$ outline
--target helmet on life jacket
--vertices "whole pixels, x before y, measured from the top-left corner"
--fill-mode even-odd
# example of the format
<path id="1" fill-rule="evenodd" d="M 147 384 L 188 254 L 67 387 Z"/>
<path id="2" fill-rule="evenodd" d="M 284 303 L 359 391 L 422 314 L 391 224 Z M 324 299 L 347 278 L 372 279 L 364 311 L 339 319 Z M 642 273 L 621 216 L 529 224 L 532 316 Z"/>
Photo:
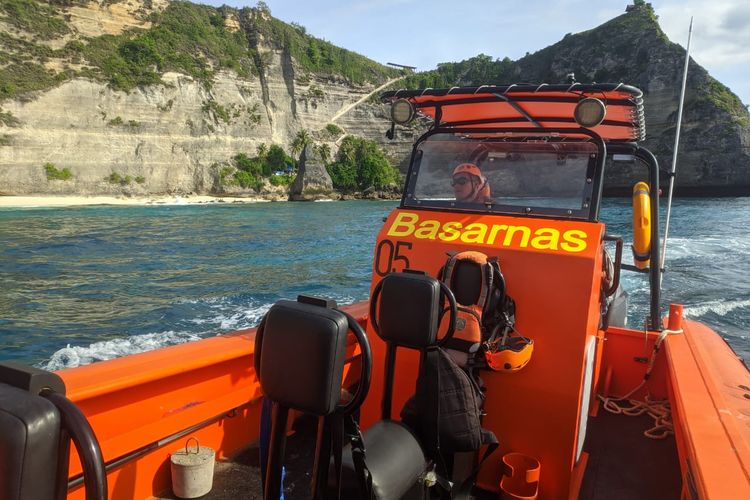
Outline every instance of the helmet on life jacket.
<path id="1" fill-rule="evenodd" d="M 489 368 L 495 371 L 506 372 L 514 372 L 523 368 L 530 361 L 533 351 L 533 340 L 522 336 L 506 336 L 494 342 L 486 342 L 484 345 L 484 352 L 485 360 Z"/>

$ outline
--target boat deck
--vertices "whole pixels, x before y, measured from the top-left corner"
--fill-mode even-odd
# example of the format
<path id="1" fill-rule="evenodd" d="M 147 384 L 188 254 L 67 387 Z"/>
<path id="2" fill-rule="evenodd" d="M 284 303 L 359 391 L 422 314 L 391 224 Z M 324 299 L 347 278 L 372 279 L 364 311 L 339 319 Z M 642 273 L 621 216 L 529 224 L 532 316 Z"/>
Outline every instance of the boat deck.
<path id="1" fill-rule="evenodd" d="M 680 473 L 674 436 L 661 440 L 648 439 L 642 433 L 652 425 L 652 421 L 648 416 L 632 417 L 611 414 L 603 411 L 597 417 L 589 419 L 587 439 L 583 449 L 590 454 L 579 498 L 587 500 L 678 499 L 680 490 Z M 223 460 L 217 463 L 213 489 L 202 500 L 261 499 L 259 455 L 257 446 L 250 446 L 230 460 Z M 284 486 L 286 500 L 310 499 L 309 487 L 315 441 L 315 421 L 310 418 L 303 418 L 294 423 L 294 433 L 287 441 L 286 458 L 287 466 Z M 493 493 L 477 492 L 477 499 L 497 498 Z M 161 498 L 172 499 L 176 497 L 167 496 Z"/>
<path id="2" fill-rule="evenodd" d="M 660 440 L 649 439 L 642 433 L 653 426 L 653 419 L 645 415 L 636 417 L 612 414 L 601 409 L 597 417 L 589 419 L 587 435 L 583 450 L 589 453 L 588 463 L 579 495 L 579 499 L 607 499 L 614 500 L 637 499 L 657 499 L 664 500 L 680 498 L 681 480 L 679 463 L 675 439 L 672 435 Z"/>

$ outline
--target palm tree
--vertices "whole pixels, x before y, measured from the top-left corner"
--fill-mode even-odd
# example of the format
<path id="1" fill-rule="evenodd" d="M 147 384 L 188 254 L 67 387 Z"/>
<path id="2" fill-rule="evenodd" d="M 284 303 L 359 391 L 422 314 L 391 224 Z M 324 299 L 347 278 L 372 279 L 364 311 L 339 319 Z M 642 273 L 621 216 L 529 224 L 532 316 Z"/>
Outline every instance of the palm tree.
<path id="1" fill-rule="evenodd" d="M 331 147 L 327 144 L 315 145 L 315 149 L 325 164 L 330 160 L 331 154 Z"/>
<path id="2" fill-rule="evenodd" d="M 312 143 L 312 137 L 307 129 L 301 129 L 297 134 L 295 138 L 291 144 L 291 150 L 293 155 L 295 156 L 302 152 L 307 145 Z"/>

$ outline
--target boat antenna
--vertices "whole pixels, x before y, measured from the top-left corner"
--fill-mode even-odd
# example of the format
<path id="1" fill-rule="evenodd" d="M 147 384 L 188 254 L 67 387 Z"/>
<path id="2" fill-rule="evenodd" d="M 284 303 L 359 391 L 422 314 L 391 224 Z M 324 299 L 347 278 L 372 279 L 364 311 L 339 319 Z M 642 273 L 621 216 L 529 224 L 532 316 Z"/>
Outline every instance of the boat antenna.
<path id="1" fill-rule="evenodd" d="M 676 130 L 671 168 L 668 175 L 669 179 L 669 184 L 664 236 L 663 240 L 661 260 L 660 261 L 663 272 L 666 255 L 667 242 L 670 218 L 677 159 L 684 99 L 686 90 L 686 84 L 690 55 L 690 47 L 692 34 L 693 18 L 691 17 L 688 36 L 683 75 L 682 82 L 681 93 L 679 101 Z"/>

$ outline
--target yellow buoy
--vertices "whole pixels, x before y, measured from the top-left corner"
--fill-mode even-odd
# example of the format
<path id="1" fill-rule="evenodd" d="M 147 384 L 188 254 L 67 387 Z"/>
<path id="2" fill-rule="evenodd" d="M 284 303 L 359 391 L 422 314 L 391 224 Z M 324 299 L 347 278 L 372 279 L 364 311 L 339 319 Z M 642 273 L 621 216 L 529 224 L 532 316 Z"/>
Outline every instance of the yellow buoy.
<path id="1" fill-rule="evenodd" d="M 639 182 L 634 185 L 632 202 L 633 210 L 633 244 L 632 248 L 635 266 L 640 269 L 647 269 L 650 263 L 651 243 L 651 218 L 650 189 L 648 184 L 644 182 Z"/>

